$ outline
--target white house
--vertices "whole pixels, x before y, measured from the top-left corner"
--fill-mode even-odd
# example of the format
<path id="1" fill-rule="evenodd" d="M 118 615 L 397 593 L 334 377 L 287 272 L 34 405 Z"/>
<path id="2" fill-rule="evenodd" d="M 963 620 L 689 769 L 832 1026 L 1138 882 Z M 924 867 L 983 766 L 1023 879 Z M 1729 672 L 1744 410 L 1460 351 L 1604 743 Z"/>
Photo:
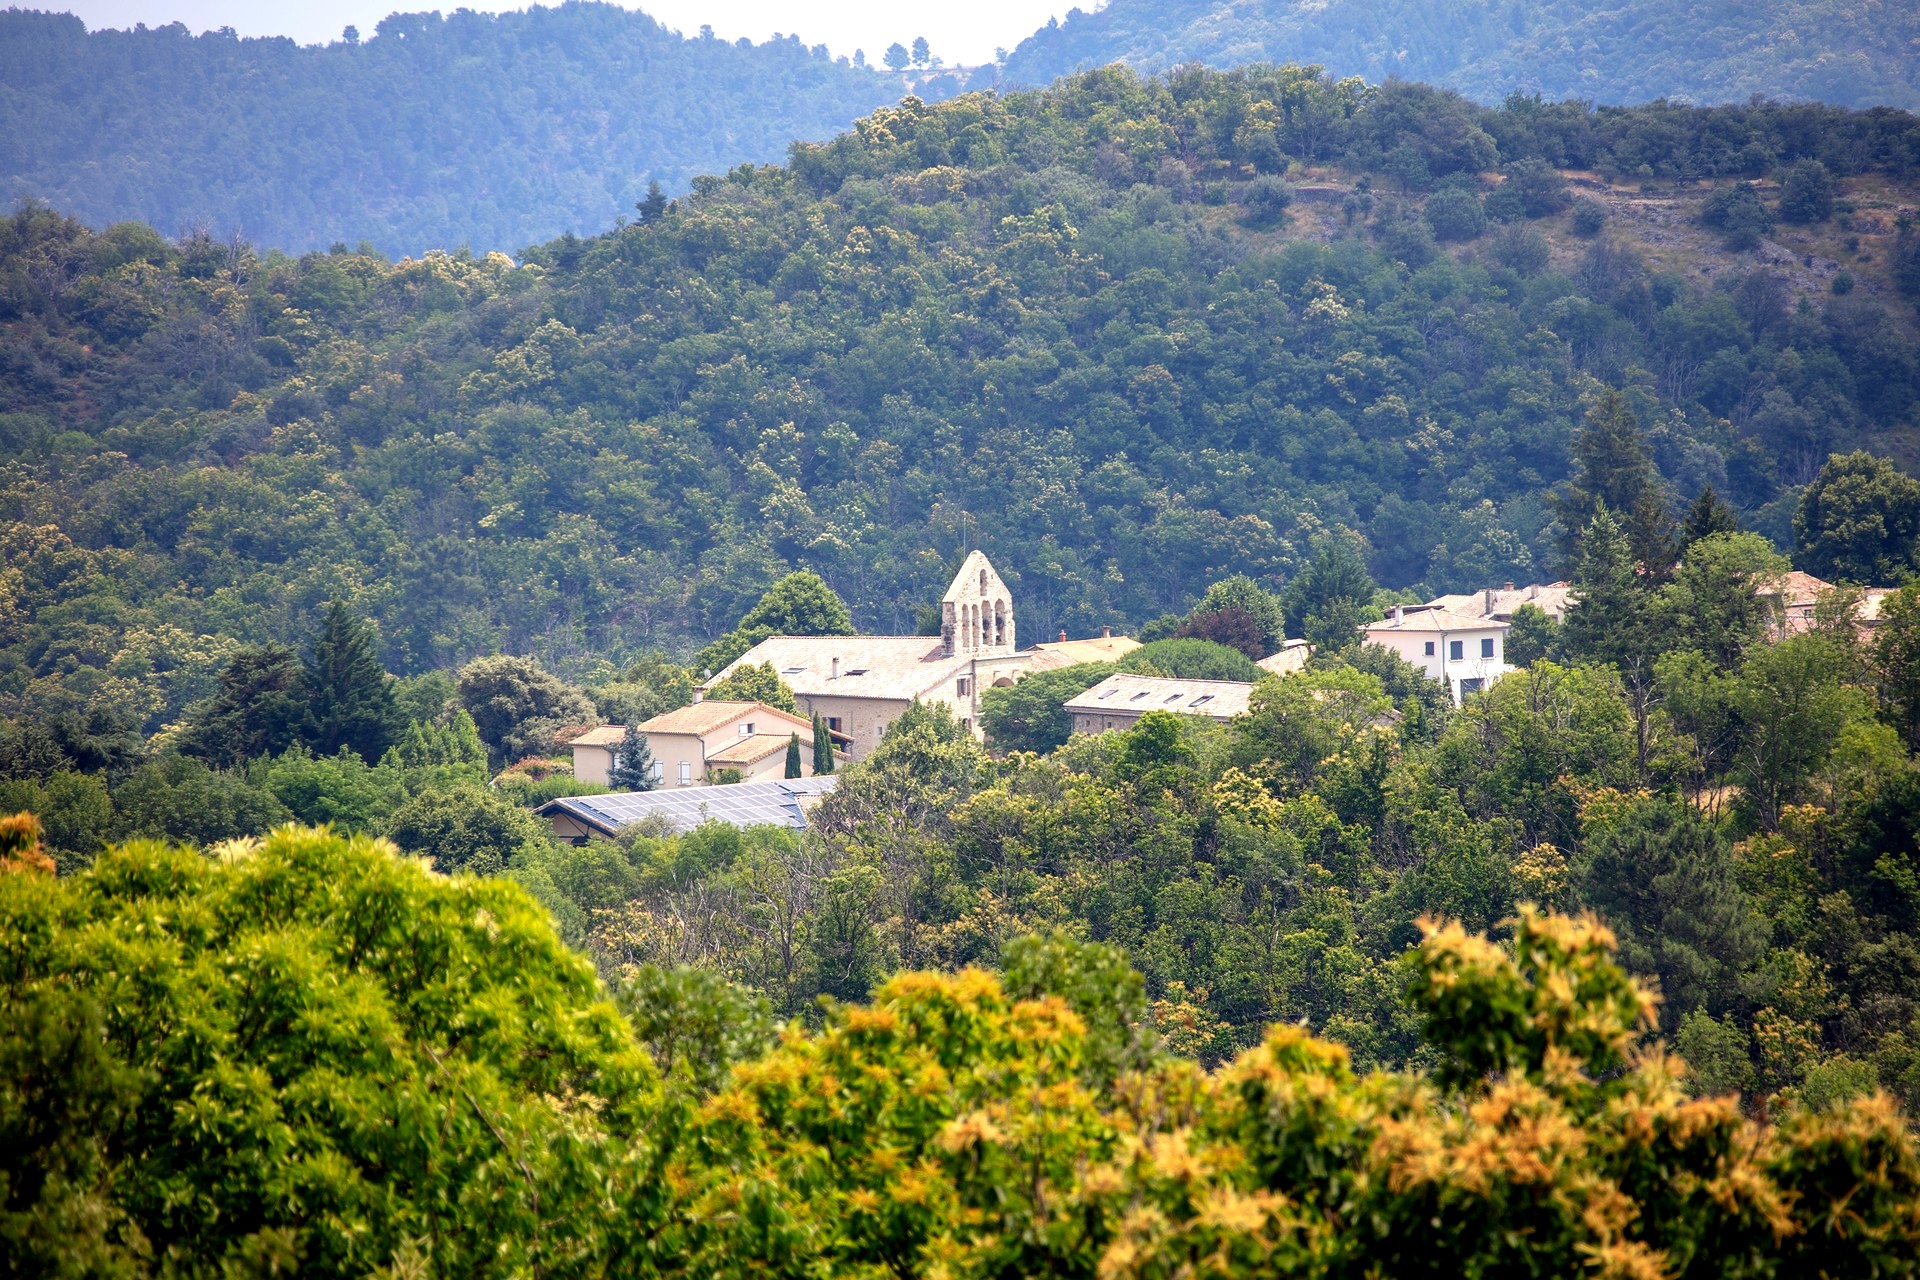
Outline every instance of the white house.
<path id="1" fill-rule="evenodd" d="M 1432 678 L 1447 683 L 1457 706 L 1467 694 L 1483 690 L 1511 669 L 1504 660 L 1504 642 L 1511 623 L 1494 618 L 1472 616 L 1449 609 L 1429 606 L 1395 606 L 1388 618 L 1362 628 L 1368 641 L 1388 648 Z"/>

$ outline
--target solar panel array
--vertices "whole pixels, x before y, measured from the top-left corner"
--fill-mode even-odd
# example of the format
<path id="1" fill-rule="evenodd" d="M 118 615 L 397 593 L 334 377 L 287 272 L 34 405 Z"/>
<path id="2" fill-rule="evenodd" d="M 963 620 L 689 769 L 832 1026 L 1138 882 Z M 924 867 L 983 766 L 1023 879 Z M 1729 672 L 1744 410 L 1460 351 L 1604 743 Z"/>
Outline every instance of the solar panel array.
<path id="1" fill-rule="evenodd" d="M 838 782 L 836 774 L 809 778 L 561 798 L 539 808 L 538 813 L 565 811 L 597 827 L 616 828 L 653 815 L 662 815 L 681 831 L 715 819 L 738 826 L 775 825 L 803 830 L 807 824 L 800 797 L 820 796 L 832 791 Z"/>

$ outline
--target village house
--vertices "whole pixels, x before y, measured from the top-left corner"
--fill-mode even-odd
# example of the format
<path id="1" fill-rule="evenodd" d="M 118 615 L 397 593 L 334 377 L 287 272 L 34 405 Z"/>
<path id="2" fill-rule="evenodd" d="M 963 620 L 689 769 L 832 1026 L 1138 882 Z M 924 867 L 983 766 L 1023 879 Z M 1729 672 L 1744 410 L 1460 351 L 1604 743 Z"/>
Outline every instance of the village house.
<path id="1" fill-rule="evenodd" d="M 1387 618 L 1362 628 L 1368 641 L 1384 646 L 1434 679 L 1447 683 L 1456 706 L 1461 704 L 1466 695 L 1484 689 L 1512 669 L 1504 660 L 1504 642 L 1511 623 L 1496 618 L 1476 616 L 1434 606 L 1395 606 Z"/>
<path id="2" fill-rule="evenodd" d="M 1224 722 L 1248 711 L 1253 684 L 1243 682 L 1178 679 L 1120 673 L 1111 676 L 1061 705 L 1071 714 L 1074 734 L 1094 734 L 1131 728 L 1147 712 L 1156 710 L 1203 716 Z"/>
<path id="3" fill-rule="evenodd" d="M 1015 649 L 1015 619 L 1010 591 L 984 555 L 976 550 L 968 555 L 942 600 L 941 636 L 776 636 L 763 640 L 696 689 L 696 700 L 742 665 L 769 664 L 795 695 L 797 709 L 807 717 L 818 713 L 856 761 L 872 751 L 886 728 L 916 701 L 942 705 L 977 737 L 980 695 L 984 687 L 1012 684 L 1029 665 L 1030 656 Z"/>
<path id="4" fill-rule="evenodd" d="M 813 775 L 813 721 L 757 702 L 737 701 L 703 701 L 653 717 L 636 726 L 651 752 L 656 788 L 706 787 L 720 770 L 737 770 L 742 782 L 784 777 L 788 742 L 797 735 L 801 744 L 802 777 Z M 600 726 L 570 741 L 576 779 L 607 786 L 626 730 L 623 725 Z"/>

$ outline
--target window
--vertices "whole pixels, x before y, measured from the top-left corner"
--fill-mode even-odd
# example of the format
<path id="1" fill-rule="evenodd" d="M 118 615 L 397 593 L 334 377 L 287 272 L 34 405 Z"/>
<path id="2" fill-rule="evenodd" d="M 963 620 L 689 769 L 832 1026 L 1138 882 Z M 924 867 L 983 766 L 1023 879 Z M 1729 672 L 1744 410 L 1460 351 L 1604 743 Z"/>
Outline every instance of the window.
<path id="1" fill-rule="evenodd" d="M 971 682 L 968 677 L 959 677 L 956 682 L 956 688 L 957 696 L 964 697 L 969 696 Z"/>
<path id="2" fill-rule="evenodd" d="M 1149 697 L 1149 691 L 1142 691 L 1134 694 L 1129 701 L 1137 701 Z"/>
<path id="3" fill-rule="evenodd" d="M 1195 699 L 1192 705 L 1195 707 L 1201 706 L 1213 700 L 1214 695 L 1208 694 L 1204 694 Z"/>
<path id="4" fill-rule="evenodd" d="M 808 669 L 804 666 L 793 666 L 782 669 L 781 674 L 786 675 L 794 675 L 803 673 Z"/>
<path id="5" fill-rule="evenodd" d="M 1164 699 L 1165 703 L 1171 704 L 1180 700 L 1185 696 L 1184 692 L 1178 691 L 1169 695 Z"/>
<path id="6" fill-rule="evenodd" d="M 841 718 L 837 717 L 827 717 L 827 727 L 830 732 L 840 732 L 842 725 Z"/>
<path id="7" fill-rule="evenodd" d="M 680 761 L 678 768 L 678 781 L 680 786 L 690 786 L 692 781 L 692 764 L 687 761 Z"/>
<path id="8" fill-rule="evenodd" d="M 1435 655 L 1436 649 L 1435 641 L 1427 641 L 1424 645 L 1424 656 L 1431 657 Z"/>
<path id="9" fill-rule="evenodd" d="M 663 777 L 663 763 L 657 759 L 652 762 L 651 769 L 652 778 L 656 781 L 660 781 Z"/>
<path id="10" fill-rule="evenodd" d="M 1119 691 L 1117 685 L 1106 689 L 1097 695 L 1097 700 L 1105 700 L 1111 697 Z"/>
<path id="11" fill-rule="evenodd" d="M 1495 642 L 1493 638 L 1482 638 L 1480 642 L 1480 657 L 1489 659 L 1494 657 L 1495 653 Z"/>
<path id="12" fill-rule="evenodd" d="M 754 726 L 753 722 L 743 722 L 739 728 L 739 736 L 744 737 L 751 737 L 754 733 Z"/>
<path id="13" fill-rule="evenodd" d="M 1457 661 L 1463 659 L 1463 642 L 1458 640 L 1449 641 L 1449 659 Z"/>

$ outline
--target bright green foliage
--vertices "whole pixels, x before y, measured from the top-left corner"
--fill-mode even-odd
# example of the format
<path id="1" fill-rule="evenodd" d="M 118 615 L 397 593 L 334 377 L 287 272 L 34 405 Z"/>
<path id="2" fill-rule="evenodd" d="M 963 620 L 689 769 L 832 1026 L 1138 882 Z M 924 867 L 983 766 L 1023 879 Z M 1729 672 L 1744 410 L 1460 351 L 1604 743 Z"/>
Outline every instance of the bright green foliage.
<path id="1" fill-rule="evenodd" d="M 1750 532 L 1707 535 L 1688 544 L 1686 556 L 1658 601 L 1662 627 L 1661 645 L 1695 649 L 1723 668 L 1733 665 L 1765 639 L 1779 621 L 1778 594 L 1789 565 L 1764 539 Z"/>
<path id="2" fill-rule="evenodd" d="M 702 1096 L 718 1090 L 732 1065 L 762 1056 L 774 1043 L 777 1029 L 766 1000 L 701 968 L 662 969 L 653 965 L 639 965 L 623 973 L 616 992 L 619 1005 L 633 1025 L 634 1031 L 670 1084 Z"/>
<path id="3" fill-rule="evenodd" d="M 405 779 L 396 753 L 391 752 L 377 765 L 368 765 L 345 747 L 332 757 L 318 757 L 298 746 L 253 771 L 272 795 L 301 823 L 312 825 L 334 824 L 344 831 L 379 831 L 405 797 Z"/>
<path id="4" fill-rule="evenodd" d="M 1031 672 L 1009 686 L 988 688 L 982 692 L 980 719 L 982 728 L 996 752 L 1020 751 L 1049 752 L 1064 744 L 1072 733 L 1072 717 L 1062 705 L 1113 673 L 1116 666 L 1106 663 L 1085 663 L 1054 670 Z"/>
<path id="5" fill-rule="evenodd" d="M 378 1274 L 429 1266 L 464 1275 L 598 1275 L 636 1249 L 658 1210 L 647 1145 L 656 1076 L 628 1026 L 599 992 L 589 965 L 560 946 L 544 916 L 517 888 L 497 880 L 443 880 L 370 839 L 291 829 L 210 856 L 145 841 L 117 848 L 76 878 L 0 874 L 0 1161 L 10 1193 L 0 1210 L 0 1240 L 11 1263 L 42 1274 Z"/>
<path id="6" fill-rule="evenodd" d="M 498 874 L 523 853 L 547 840 L 548 833 L 544 822 L 486 787 L 425 790 L 400 807 L 388 824 L 385 833 L 404 852 L 431 859 L 436 869 L 444 873 L 468 871 L 480 874 Z"/>
<path id="7" fill-rule="evenodd" d="M 608 773 L 608 785 L 613 791 L 634 792 L 651 790 L 655 786 L 653 757 L 646 736 L 640 732 L 637 724 L 629 723 L 625 728 L 612 765 Z"/>
<path id="8" fill-rule="evenodd" d="M 794 694 L 769 663 L 739 665 L 724 679 L 709 687 L 705 696 L 710 700 L 759 702 L 774 708 L 791 712 L 795 710 Z"/>
<path id="9" fill-rule="evenodd" d="M 1802 496 L 1794 517 L 1795 565 L 1813 575 L 1835 581 L 1868 585 L 1897 585 L 1920 569 L 1920 482 L 1896 469 L 1890 461 L 1863 451 L 1830 457 Z"/>
<path id="10" fill-rule="evenodd" d="M 471 715 L 463 708 L 456 708 L 446 720 L 414 721 L 397 746 L 400 763 L 408 771 L 410 783 L 416 785 L 429 781 L 443 785 L 462 783 L 481 784 L 487 780 L 487 753 Z"/>
<path id="11" fill-rule="evenodd" d="M 1212 641 L 1195 638 L 1170 638 L 1150 642 L 1127 654 L 1115 665 L 1118 670 L 1193 680 L 1257 681 L 1266 674 L 1242 651 Z"/>
<path id="12" fill-rule="evenodd" d="M 113 830 L 116 838 L 147 837 L 205 844 L 262 833 L 292 818 L 288 809 L 265 787 L 238 773 L 213 771 L 197 760 L 177 755 L 163 755 L 143 765 L 113 788 Z"/>
<path id="13" fill-rule="evenodd" d="M 1105 1092 L 1081 1082 L 1090 1033 L 1065 998 L 1044 988 L 1021 999 L 983 973 L 901 976 L 880 989 L 871 1007 L 836 1010 L 818 1037 L 791 1037 L 704 1106 L 674 1176 L 689 1196 L 669 1246 L 698 1274 L 1237 1276 L 1563 1274 L 1661 1275 L 1704 1264 L 1719 1274 L 1786 1274 L 1802 1253 L 1854 1271 L 1905 1267 L 1919 1235 L 1920 1158 L 1896 1113 L 1878 1097 L 1756 1131 L 1728 1099 L 1690 1102 L 1680 1088 L 1682 1065 L 1638 1044 L 1655 1002 L 1610 960 L 1610 936 L 1594 923 L 1525 913 L 1509 948 L 1439 925 L 1407 965 L 1440 1068 L 1433 1078 L 1354 1074 L 1344 1051 L 1289 1025 L 1212 1076 L 1162 1061 Z"/>
<path id="14" fill-rule="evenodd" d="M 369 763 L 377 761 L 402 732 L 402 718 L 391 687 L 391 679 L 382 668 L 375 650 L 372 629 L 366 621 L 352 614 L 343 603 L 336 601 L 329 606 L 325 621 L 314 639 L 304 670 L 303 692 L 306 704 L 306 720 L 301 737 L 318 752 L 329 755 L 348 748 Z"/>

